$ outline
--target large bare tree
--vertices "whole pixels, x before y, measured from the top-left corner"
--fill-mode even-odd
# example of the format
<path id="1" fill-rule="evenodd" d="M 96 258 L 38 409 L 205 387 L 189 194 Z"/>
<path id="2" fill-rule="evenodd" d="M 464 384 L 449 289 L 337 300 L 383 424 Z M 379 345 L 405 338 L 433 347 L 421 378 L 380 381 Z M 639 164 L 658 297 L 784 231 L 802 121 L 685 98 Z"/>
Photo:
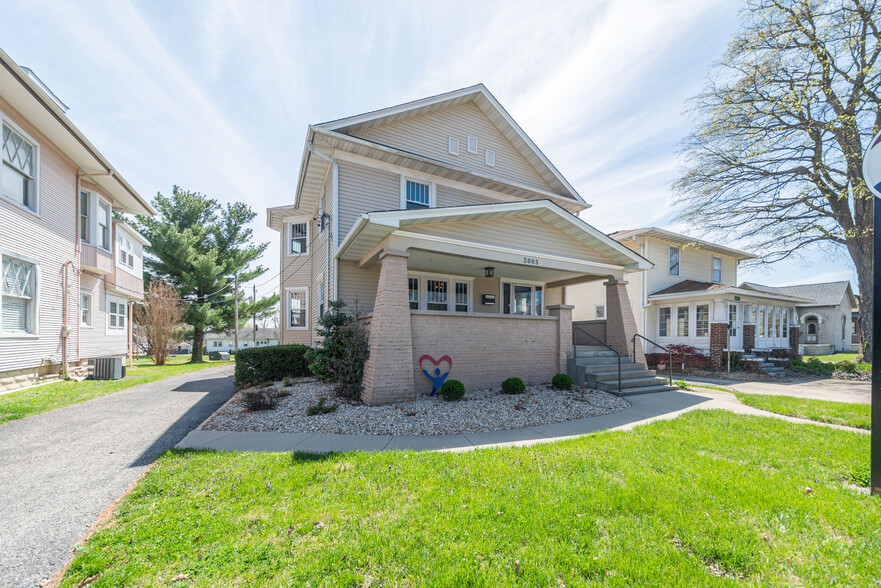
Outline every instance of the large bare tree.
<path id="1" fill-rule="evenodd" d="M 146 341 L 149 354 L 152 354 L 156 365 L 164 365 L 174 346 L 182 340 L 185 329 L 183 321 L 187 306 L 180 298 L 179 291 L 161 280 L 154 279 L 150 281 L 146 294 L 146 299 L 144 303 L 136 307 L 134 311 L 134 320 L 138 327 L 138 332 Z"/>
<path id="2" fill-rule="evenodd" d="M 748 0 L 741 14 L 741 25 L 720 61 L 713 66 L 705 90 L 689 102 L 689 112 L 697 118 L 697 130 L 683 142 L 684 174 L 675 184 L 681 219 L 712 234 L 744 238 L 763 263 L 770 263 L 817 249 L 848 253 L 856 268 L 859 282 L 862 341 L 870 344 L 872 324 L 872 198 L 861 176 L 861 158 L 868 139 L 881 128 L 881 40 L 879 0 Z"/>

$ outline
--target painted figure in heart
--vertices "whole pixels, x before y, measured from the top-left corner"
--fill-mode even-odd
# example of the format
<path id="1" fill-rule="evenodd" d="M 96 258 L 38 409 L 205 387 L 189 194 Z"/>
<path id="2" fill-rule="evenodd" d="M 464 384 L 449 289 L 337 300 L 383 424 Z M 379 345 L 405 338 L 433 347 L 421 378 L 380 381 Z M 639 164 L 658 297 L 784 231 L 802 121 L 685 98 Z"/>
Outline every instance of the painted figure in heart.
<path id="1" fill-rule="evenodd" d="M 434 396 L 440 389 L 449 375 L 452 369 L 452 359 L 447 355 L 442 356 L 438 361 L 429 355 L 422 355 L 419 360 L 420 367 L 427 378 L 432 381 L 433 385 L 431 396 Z M 441 366 L 445 361 L 450 367 L 442 374 Z M 434 365 L 434 368 L 429 367 L 428 371 L 424 366 L 425 361 L 427 361 Z M 434 371 L 432 374 L 429 370 Z"/>
<path id="2" fill-rule="evenodd" d="M 433 388 L 431 394 L 432 397 L 439 391 L 443 384 L 445 380 L 449 375 L 449 371 L 441 375 L 441 371 L 439 367 L 434 368 L 434 377 L 426 370 L 422 368 L 423 373 L 433 382 Z"/>

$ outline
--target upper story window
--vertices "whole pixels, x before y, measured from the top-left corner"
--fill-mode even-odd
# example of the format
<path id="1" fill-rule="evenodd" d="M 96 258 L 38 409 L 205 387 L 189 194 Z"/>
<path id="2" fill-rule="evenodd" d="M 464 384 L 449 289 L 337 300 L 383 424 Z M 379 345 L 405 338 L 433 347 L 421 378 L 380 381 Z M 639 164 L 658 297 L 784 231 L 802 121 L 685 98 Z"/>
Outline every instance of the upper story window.
<path id="1" fill-rule="evenodd" d="M 448 151 L 450 154 L 459 155 L 459 139 L 452 137 L 448 137 Z"/>
<path id="2" fill-rule="evenodd" d="M 80 236 L 83 241 L 90 242 L 91 226 L 91 196 L 88 192 L 82 191 L 80 194 Z"/>
<path id="3" fill-rule="evenodd" d="M 669 275 L 676 276 L 680 276 L 680 250 L 678 247 L 674 247 L 670 246 L 669 249 Z"/>
<path id="4" fill-rule="evenodd" d="M 406 180 L 405 191 L 405 205 L 406 209 L 420 209 L 429 208 L 431 204 L 431 185 L 411 180 Z"/>
<path id="5" fill-rule="evenodd" d="M 0 264 L 0 331 L 16 334 L 36 334 L 36 300 L 37 276 L 36 265 L 25 261 L 9 257 L 4 255 Z"/>
<path id="6" fill-rule="evenodd" d="M 307 328 L 307 290 L 304 288 L 289 290 L 287 294 L 288 310 L 288 328 L 293 329 L 303 329 Z"/>
<path id="7" fill-rule="evenodd" d="M 478 151 L 478 141 L 477 137 L 471 136 L 467 136 L 467 150 L 469 153 L 476 154 Z"/>
<path id="8" fill-rule="evenodd" d="M 299 255 L 307 253 L 308 241 L 308 222 L 302 222 L 300 223 L 291 223 L 289 226 L 289 233 L 290 235 L 288 255 Z"/>
<path id="9" fill-rule="evenodd" d="M 134 257 L 133 253 L 134 249 L 134 245 L 131 239 L 130 239 L 117 228 L 117 237 L 118 259 L 120 265 L 132 269 L 134 268 Z"/>
<path id="10" fill-rule="evenodd" d="M 38 151 L 37 146 L 5 123 L 2 126 L 2 196 L 32 211 L 37 213 L 36 175 Z"/>
<path id="11" fill-rule="evenodd" d="M 494 151 L 487 149 L 485 152 L 485 165 L 494 167 L 496 159 Z"/>
<path id="12" fill-rule="evenodd" d="M 97 221 L 98 227 L 97 234 L 99 246 L 106 250 L 110 250 L 110 205 L 104 201 L 99 199 L 98 204 L 98 210 Z"/>
<path id="13" fill-rule="evenodd" d="M 81 325 L 86 326 L 92 326 L 93 315 L 92 308 L 92 302 L 93 298 L 91 293 L 87 292 L 81 292 Z"/>
<path id="14" fill-rule="evenodd" d="M 722 259 L 719 257 L 712 257 L 712 281 L 716 283 L 721 282 L 722 278 Z"/>

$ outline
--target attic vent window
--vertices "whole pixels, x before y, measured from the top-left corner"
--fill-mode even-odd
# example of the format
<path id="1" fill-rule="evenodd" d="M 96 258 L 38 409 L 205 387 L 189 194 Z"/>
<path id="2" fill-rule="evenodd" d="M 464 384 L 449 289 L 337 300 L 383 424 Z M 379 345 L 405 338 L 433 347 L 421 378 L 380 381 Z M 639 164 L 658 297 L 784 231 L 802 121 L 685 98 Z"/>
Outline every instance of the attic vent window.
<path id="1" fill-rule="evenodd" d="M 472 136 L 467 136 L 467 152 L 475 154 L 478 152 L 478 143 L 477 138 Z"/>
<path id="2" fill-rule="evenodd" d="M 449 137 L 448 140 L 448 150 L 450 154 L 459 155 L 459 141 L 457 138 Z"/>
<path id="3" fill-rule="evenodd" d="M 491 166 L 495 166 L 495 152 L 487 149 L 485 152 L 485 161 L 486 165 Z"/>

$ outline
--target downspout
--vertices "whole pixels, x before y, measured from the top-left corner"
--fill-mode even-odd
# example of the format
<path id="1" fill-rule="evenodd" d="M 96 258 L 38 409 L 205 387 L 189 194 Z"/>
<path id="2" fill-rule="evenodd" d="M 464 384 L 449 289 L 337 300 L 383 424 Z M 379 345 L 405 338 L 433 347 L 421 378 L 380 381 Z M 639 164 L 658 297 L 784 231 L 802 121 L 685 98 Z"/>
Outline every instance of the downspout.
<path id="1" fill-rule="evenodd" d="M 331 218 L 334 228 L 332 231 L 328 228 L 327 240 L 327 259 L 326 272 L 330 270 L 330 265 L 331 237 L 335 238 L 338 229 L 339 179 L 338 162 L 334 159 L 322 153 L 314 148 L 311 141 L 307 141 L 306 146 L 309 151 L 330 163 L 332 168 L 332 200 L 334 213 Z M 334 255 L 333 282 L 333 291 L 335 298 L 338 293 L 338 260 Z M 326 310 L 328 307 L 327 303 L 330 299 L 330 280 L 325 278 L 325 295 L 326 301 L 325 306 Z M 337 249 L 337 244 L 334 240 L 333 245 L 334 253 Z"/>
<path id="2" fill-rule="evenodd" d="M 647 330 L 647 309 L 651 306 L 651 302 L 647 300 L 647 272 L 641 272 L 641 289 L 642 307 L 641 311 L 642 315 L 642 333 L 645 337 Z M 646 255 L 646 245 L 647 239 L 641 242 L 634 236 L 634 240 L 641 243 L 641 255 L 644 259 Z M 644 353 L 646 352 L 646 342 L 643 340 L 642 342 Z"/>
<path id="3" fill-rule="evenodd" d="M 62 363 L 62 375 L 66 380 L 68 372 L 68 342 L 70 331 L 68 324 L 68 298 L 69 294 L 68 289 L 68 266 L 74 263 L 69 260 L 62 263 L 62 313 L 61 341 Z"/>

